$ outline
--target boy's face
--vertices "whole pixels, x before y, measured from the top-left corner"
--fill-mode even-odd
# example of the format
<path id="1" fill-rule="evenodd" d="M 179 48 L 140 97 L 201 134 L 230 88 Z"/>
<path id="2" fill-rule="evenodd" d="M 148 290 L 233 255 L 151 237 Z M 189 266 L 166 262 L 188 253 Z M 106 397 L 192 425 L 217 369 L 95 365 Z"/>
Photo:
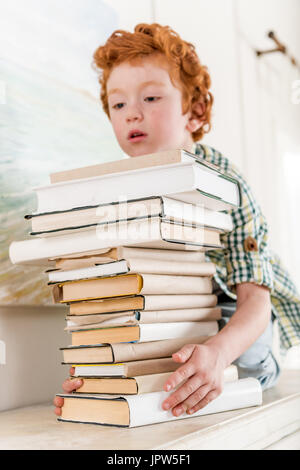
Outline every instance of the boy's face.
<path id="1" fill-rule="evenodd" d="M 120 146 L 125 153 L 133 157 L 161 151 L 182 148 L 192 151 L 193 141 L 189 127 L 189 113 L 182 115 L 182 95 L 181 90 L 173 85 L 166 64 L 154 57 L 148 57 L 135 64 L 125 62 L 114 67 L 107 82 L 108 105 L 113 129 Z"/>

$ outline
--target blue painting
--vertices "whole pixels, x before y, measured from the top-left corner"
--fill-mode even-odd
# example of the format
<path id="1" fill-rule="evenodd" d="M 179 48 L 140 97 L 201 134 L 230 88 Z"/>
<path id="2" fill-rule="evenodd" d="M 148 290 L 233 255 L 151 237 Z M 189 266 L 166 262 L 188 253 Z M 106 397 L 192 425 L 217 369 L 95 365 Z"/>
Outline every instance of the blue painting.
<path id="1" fill-rule="evenodd" d="M 33 188 L 50 183 L 49 174 L 54 172 L 122 158 L 121 151 L 115 142 L 110 125 L 100 103 L 98 78 L 91 66 L 94 50 L 105 41 L 118 24 L 117 14 L 110 6 L 99 0 L 66 0 L 62 2 L 58 0 L 29 0 L 25 1 L 11 0 L 1 6 L 0 37 L 3 52 L 0 62 L 0 304 L 47 304 L 52 303 L 46 275 L 41 267 L 16 266 L 11 264 L 7 253 L 11 241 L 29 238 L 30 222 L 23 219 L 25 215 L 36 211 L 36 197 Z"/>

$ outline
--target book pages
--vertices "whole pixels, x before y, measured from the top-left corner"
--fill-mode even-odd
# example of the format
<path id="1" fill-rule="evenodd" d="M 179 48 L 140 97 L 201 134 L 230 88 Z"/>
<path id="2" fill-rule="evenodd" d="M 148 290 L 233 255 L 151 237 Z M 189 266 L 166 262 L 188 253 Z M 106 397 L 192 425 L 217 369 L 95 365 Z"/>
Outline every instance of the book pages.
<path id="1" fill-rule="evenodd" d="M 144 342 L 158 340 L 177 338 L 188 337 L 193 335 L 206 336 L 210 336 L 214 335 L 218 333 L 218 325 L 217 321 L 212 321 L 210 322 L 194 322 L 164 323 L 142 324 L 139 325 L 140 331 L 140 337 L 139 341 Z"/>
<path id="2" fill-rule="evenodd" d="M 162 310 L 179 309 L 183 309 L 205 307 L 216 306 L 217 302 L 217 296 L 213 294 L 185 295 L 180 295 L 145 295 L 144 297 L 145 303 L 144 307 L 144 311 L 153 310 Z"/>
<path id="3" fill-rule="evenodd" d="M 143 287 L 139 293 L 143 294 L 152 295 L 173 294 L 212 294 L 212 279 L 208 277 L 192 276 L 183 276 L 161 275 L 146 274 L 142 273 L 143 283 Z"/>

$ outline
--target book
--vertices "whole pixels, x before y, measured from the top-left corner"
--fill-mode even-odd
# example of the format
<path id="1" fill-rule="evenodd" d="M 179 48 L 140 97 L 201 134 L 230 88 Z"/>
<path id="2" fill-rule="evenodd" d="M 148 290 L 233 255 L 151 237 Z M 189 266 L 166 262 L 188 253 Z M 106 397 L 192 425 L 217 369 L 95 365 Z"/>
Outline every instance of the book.
<path id="1" fill-rule="evenodd" d="M 119 312 L 138 311 L 148 311 L 201 308 L 216 307 L 218 298 L 215 294 L 182 295 L 177 295 L 141 295 L 100 299 L 94 300 L 70 302 L 69 306 L 70 310 L 68 315 L 87 315 Z"/>
<path id="2" fill-rule="evenodd" d="M 164 340 L 133 343 L 114 343 L 102 345 L 74 346 L 69 346 L 64 348 L 60 348 L 63 352 L 63 364 L 79 364 L 120 363 L 147 359 L 164 358 L 169 357 L 185 345 L 190 343 L 197 344 L 201 344 L 207 340 L 209 336 L 194 336 L 188 337 Z"/>
<path id="3" fill-rule="evenodd" d="M 81 328 L 82 329 L 71 330 L 72 345 L 74 346 L 110 343 L 139 342 L 148 342 L 169 339 L 179 338 L 192 335 L 207 336 L 217 335 L 218 329 L 218 321 L 203 321 L 201 322 L 184 322 L 162 323 L 132 325 L 108 327 L 96 328 L 91 328 L 89 325 L 87 329 Z"/>
<path id="4" fill-rule="evenodd" d="M 91 377 L 95 378 L 104 377 L 109 378 L 113 377 L 124 378 L 131 378 L 139 376 L 149 376 L 150 378 L 154 375 L 169 373 L 168 375 L 182 365 L 174 361 L 170 356 L 166 358 L 154 359 L 150 359 L 128 362 L 120 364 L 73 364 L 74 372 L 70 377 L 72 378 L 77 377 Z M 224 369 L 224 380 L 229 381 L 238 379 L 238 368 L 233 364 L 232 364 Z"/>
<path id="5" fill-rule="evenodd" d="M 90 373 L 88 377 L 82 374 L 76 376 L 82 378 L 82 386 L 76 389 L 76 393 L 95 394 L 111 394 L 134 395 L 159 391 L 163 391 L 163 386 L 167 380 L 171 373 L 172 372 L 167 372 L 163 373 L 159 373 L 122 378 L 118 377 L 97 377 Z M 224 371 L 224 382 L 238 380 L 237 367 L 233 365 L 228 367 Z M 89 368 L 95 370 L 95 366 L 77 366 L 77 369 L 84 369 L 86 373 Z M 177 388 L 184 383 L 183 381 Z"/>
<path id="6" fill-rule="evenodd" d="M 70 377 L 77 377 L 82 376 L 89 377 L 120 377 L 127 378 L 145 375 L 158 374 L 168 372 L 170 373 L 176 370 L 181 365 L 173 361 L 172 357 L 165 357 L 163 358 L 149 359 L 139 360 L 128 362 L 109 364 L 73 364 L 74 372 Z"/>
<path id="7" fill-rule="evenodd" d="M 32 239 L 12 242 L 9 248 L 9 256 L 13 264 L 26 264 L 49 265 L 48 259 L 75 254 L 87 254 L 96 250 L 118 246 L 134 245 L 139 247 L 184 250 L 188 249 L 204 251 L 210 249 L 223 249 L 219 232 L 198 226 L 190 226 L 163 220 L 159 216 L 148 219 L 138 219 L 110 224 L 100 225 L 81 232 L 49 237 Z"/>
<path id="8" fill-rule="evenodd" d="M 138 274 L 128 274 L 91 279 L 86 279 L 55 284 L 53 287 L 53 298 L 55 302 L 63 303 L 89 299 L 106 298 L 120 296 L 144 294 L 148 295 L 173 294 L 212 294 L 212 281 L 211 277 L 190 276 L 177 276 L 149 274 L 140 273 Z"/>
<path id="9" fill-rule="evenodd" d="M 25 219 L 31 220 L 32 230 L 31 235 L 46 236 L 87 229 L 96 225 L 128 220 L 158 216 L 164 219 L 205 226 L 220 231 L 231 231 L 233 227 L 231 216 L 226 213 L 218 212 L 207 209 L 201 206 L 197 206 L 161 196 L 162 197 L 152 197 L 106 204 L 102 204 L 90 207 L 78 207 L 65 211 L 57 211 L 50 213 L 25 215 Z"/>
<path id="10" fill-rule="evenodd" d="M 42 213 L 68 210 L 77 207 L 87 207 L 102 204 L 135 199 L 156 196 L 166 196 L 184 202 L 204 206 L 209 209 L 218 211 L 229 210 L 240 206 L 241 200 L 241 192 L 238 180 L 221 172 L 217 167 L 199 159 L 187 157 L 187 152 L 180 150 L 175 152 L 180 157 L 177 163 L 147 167 L 143 166 L 138 169 L 107 173 L 97 176 L 93 175 L 87 178 L 78 178 L 35 188 L 37 199 L 37 213 Z M 141 157 L 137 157 L 127 162 L 131 165 Z M 148 161 L 144 157 L 143 162 Z"/>
<path id="11" fill-rule="evenodd" d="M 88 255 L 76 254 L 59 258 L 54 258 L 56 269 L 67 270 L 79 269 L 126 259 L 130 262 L 133 259 L 142 259 L 150 261 L 187 262 L 205 263 L 205 253 L 197 251 L 191 251 L 173 250 L 135 247 L 131 247 L 117 246 L 119 247 L 108 248 L 96 251 Z"/>
<path id="12" fill-rule="evenodd" d="M 116 261 L 88 267 L 62 271 L 56 270 L 48 271 L 49 284 L 100 277 L 115 276 L 120 274 L 135 273 L 141 272 L 147 274 L 177 275 L 192 276 L 213 276 L 216 271 L 215 264 L 210 262 L 201 263 L 195 262 L 189 262 L 152 260 L 139 258 Z"/>
<path id="13" fill-rule="evenodd" d="M 262 391 L 261 386 L 258 380 L 254 378 L 246 378 L 230 382 L 224 383 L 224 388 L 220 395 L 206 406 L 193 414 L 194 415 L 183 414 L 177 417 L 173 416 L 171 410 L 162 410 L 162 404 L 169 394 L 163 391 L 149 393 L 145 393 L 140 395 L 117 395 L 110 397 L 106 395 L 70 394 L 59 394 L 57 395 L 64 398 L 64 403 L 59 421 L 66 421 L 118 426 L 125 427 L 134 427 L 187 418 L 193 418 L 204 415 L 242 408 L 256 406 L 262 404 Z"/>
<path id="14" fill-rule="evenodd" d="M 81 378 L 83 383 L 76 391 L 76 393 L 101 394 L 126 394 L 133 395 L 158 391 L 163 390 L 163 386 L 171 373 L 161 373 L 128 378 L 116 378 L 118 377 L 110 378 L 106 377 L 96 378 Z"/>
<path id="15" fill-rule="evenodd" d="M 221 307 L 212 307 L 210 308 L 180 309 L 173 310 L 141 311 L 120 312 L 105 314 L 75 315 L 66 315 L 66 321 L 67 325 L 64 330 L 71 330 L 83 326 L 88 327 L 89 324 L 92 327 L 129 324 L 181 322 L 186 321 L 204 321 L 221 320 Z"/>
<path id="16" fill-rule="evenodd" d="M 220 171 L 219 167 L 208 162 L 200 156 L 187 151 L 185 150 L 178 149 L 174 150 L 169 150 L 141 156 L 133 158 L 128 158 L 111 162 L 107 162 L 99 164 L 57 172 L 50 174 L 50 180 L 52 184 L 62 182 L 110 174 L 141 169 L 154 166 L 168 165 L 183 162 L 198 161 L 209 168 Z"/>

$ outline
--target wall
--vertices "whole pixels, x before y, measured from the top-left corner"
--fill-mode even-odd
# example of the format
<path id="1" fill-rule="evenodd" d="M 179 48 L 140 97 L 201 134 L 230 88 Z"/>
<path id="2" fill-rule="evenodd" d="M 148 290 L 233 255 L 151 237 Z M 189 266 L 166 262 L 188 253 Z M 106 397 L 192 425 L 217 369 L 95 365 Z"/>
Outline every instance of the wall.
<path id="1" fill-rule="evenodd" d="M 300 203 L 300 191 L 294 175 L 300 170 L 300 103 L 296 104 L 292 99 L 293 86 L 300 77 L 300 73 L 283 54 L 277 54 L 256 58 L 255 49 L 273 49 L 274 43 L 266 36 L 268 31 L 274 30 L 283 43 L 288 46 L 289 53 L 296 57 L 300 64 L 300 34 L 299 30 L 300 4 L 297 0 L 266 0 L 262 1 L 242 0 L 185 0 L 183 9 L 182 1 L 164 0 L 163 2 L 155 1 L 155 19 L 158 23 L 171 25 L 181 36 L 194 44 L 202 62 L 208 66 L 212 79 L 212 89 L 215 99 L 213 118 L 213 130 L 202 140 L 220 150 L 239 166 L 250 184 L 267 218 L 270 228 L 270 245 L 280 256 L 300 290 L 300 255 L 297 235 L 300 229 L 300 225 L 295 214 Z M 295 156 L 289 158 L 289 153 Z"/>
<path id="2" fill-rule="evenodd" d="M 39 403 L 47 401 L 52 401 L 56 393 L 62 392 L 62 383 L 68 375 L 68 367 L 61 365 L 62 359 L 62 353 L 59 348 L 69 345 L 69 335 L 64 331 L 65 323 L 64 319 L 67 311 L 64 307 L 51 306 L 47 307 L 31 306 L 23 306 L 17 307 L 8 306 L 0 308 L 0 338 L 5 344 L 5 358 L 0 352 L 0 411 L 7 409 Z"/>

